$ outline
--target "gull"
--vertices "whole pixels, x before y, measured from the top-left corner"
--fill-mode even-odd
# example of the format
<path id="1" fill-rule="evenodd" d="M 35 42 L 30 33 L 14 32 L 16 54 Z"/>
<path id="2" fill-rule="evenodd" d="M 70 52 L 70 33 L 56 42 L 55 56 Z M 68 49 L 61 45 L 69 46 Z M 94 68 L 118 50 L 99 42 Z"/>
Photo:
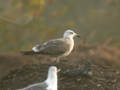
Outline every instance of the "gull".
<path id="1" fill-rule="evenodd" d="M 48 71 L 48 75 L 46 80 L 44 82 L 33 84 L 21 89 L 16 89 L 19 90 L 57 90 L 57 72 L 58 72 L 61 70 L 56 68 L 58 67 L 54 66 L 50 66 Z"/>
<path id="2" fill-rule="evenodd" d="M 72 30 L 68 29 L 70 30 L 66 30 L 64 33 L 62 38 L 61 38 L 50 40 L 40 45 L 37 45 L 32 48 L 32 51 L 28 51 L 24 52 L 24 55 L 30 55 L 39 54 L 48 55 L 52 57 L 57 58 L 55 59 L 59 61 L 59 58 L 64 57 L 69 55 L 73 49 L 74 45 L 74 39 L 72 39 L 76 36 L 79 37 L 79 35 Z"/>

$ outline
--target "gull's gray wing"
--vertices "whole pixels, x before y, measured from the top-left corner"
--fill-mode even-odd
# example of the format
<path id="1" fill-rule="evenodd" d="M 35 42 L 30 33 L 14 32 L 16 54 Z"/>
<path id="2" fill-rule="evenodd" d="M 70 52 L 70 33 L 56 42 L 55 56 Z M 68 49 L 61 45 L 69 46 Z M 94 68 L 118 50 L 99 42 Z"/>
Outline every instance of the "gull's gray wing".
<path id="1" fill-rule="evenodd" d="M 44 82 L 45 83 L 40 83 L 29 85 L 29 86 L 22 89 L 17 89 L 20 90 L 47 90 L 48 85 Z"/>
<path id="2" fill-rule="evenodd" d="M 51 40 L 42 44 L 43 45 L 39 45 L 35 46 L 36 48 L 39 52 L 38 53 L 51 55 L 56 56 L 58 56 L 65 53 L 68 49 L 69 50 L 70 45 L 67 43 L 66 42 L 64 39 L 54 39 L 56 40 Z"/>

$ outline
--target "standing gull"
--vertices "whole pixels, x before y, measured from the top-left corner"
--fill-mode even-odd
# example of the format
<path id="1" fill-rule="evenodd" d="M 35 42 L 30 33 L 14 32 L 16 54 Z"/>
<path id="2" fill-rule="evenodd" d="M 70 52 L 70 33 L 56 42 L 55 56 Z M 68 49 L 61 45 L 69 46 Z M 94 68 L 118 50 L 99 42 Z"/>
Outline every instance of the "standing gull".
<path id="1" fill-rule="evenodd" d="M 50 66 L 52 67 L 49 67 L 48 73 L 48 77 L 47 78 L 44 82 L 33 84 L 21 89 L 17 89 L 20 90 L 57 90 L 57 72 L 60 70 L 58 69 L 54 66 Z"/>
<path id="2" fill-rule="evenodd" d="M 46 42 L 41 45 L 37 45 L 32 48 L 32 51 L 28 51 L 24 52 L 25 55 L 29 55 L 38 54 L 48 55 L 54 57 L 59 60 L 59 58 L 64 57 L 69 55 L 73 49 L 74 45 L 74 39 L 73 39 L 76 35 L 78 37 L 80 36 L 73 31 L 71 30 L 66 30 L 64 33 L 63 38 L 56 39 L 50 40 Z"/>

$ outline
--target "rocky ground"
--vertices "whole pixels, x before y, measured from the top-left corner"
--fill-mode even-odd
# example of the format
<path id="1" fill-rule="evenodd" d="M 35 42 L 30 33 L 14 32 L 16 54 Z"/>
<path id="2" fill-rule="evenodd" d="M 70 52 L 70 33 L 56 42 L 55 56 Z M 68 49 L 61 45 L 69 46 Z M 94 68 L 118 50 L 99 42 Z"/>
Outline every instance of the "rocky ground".
<path id="1" fill-rule="evenodd" d="M 1 53 L 0 56 L 0 90 L 14 90 L 18 88 L 22 88 L 28 85 L 39 82 L 40 82 L 46 79 L 48 68 L 49 66 L 54 65 L 61 69 L 61 71 L 58 75 L 58 80 L 59 78 L 58 84 L 59 90 L 120 90 L 120 50 L 116 48 L 114 48 L 104 45 L 94 45 L 80 44 L 80 45 L 75 48 L 75 49 L 68 57 L 62 58 L 60 62 L 58 63 L 53 62 L 50 57 L 46 56 L 25 56 L 20 53 Z"/>

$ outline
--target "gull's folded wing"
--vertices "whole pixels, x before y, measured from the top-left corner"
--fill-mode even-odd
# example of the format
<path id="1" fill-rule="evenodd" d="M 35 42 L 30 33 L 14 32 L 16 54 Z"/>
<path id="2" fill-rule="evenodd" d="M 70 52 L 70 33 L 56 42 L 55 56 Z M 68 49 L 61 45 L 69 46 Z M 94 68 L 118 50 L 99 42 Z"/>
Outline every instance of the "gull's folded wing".
<path id="1" fill-rule="evenodd" d="M 55 40 L 51 40 L 42 44 L 43 45 L 38 45 L 34 47 L 38 50 L 38 53 L 51 55 L 56 56 L 58 56 L 65 53 L 69 48 L 69 44 L 67 44 L 65 40 L 61 39 L 57 39 Z"/>

